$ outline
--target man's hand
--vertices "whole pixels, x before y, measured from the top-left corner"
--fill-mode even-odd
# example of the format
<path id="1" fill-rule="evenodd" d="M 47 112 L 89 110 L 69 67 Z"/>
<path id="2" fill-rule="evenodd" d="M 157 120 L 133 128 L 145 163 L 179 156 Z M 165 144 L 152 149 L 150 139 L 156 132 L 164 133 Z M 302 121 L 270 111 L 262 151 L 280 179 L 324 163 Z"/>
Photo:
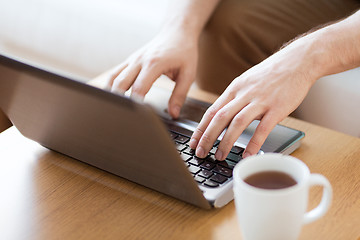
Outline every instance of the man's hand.
<path id="1" fill-rule="evenodd" d="M 124 62 L 118 66 L 109 83 L 109 87 L 114 91 L 126 92 L 132 86 L 131 94 L 143 98 L 150 89 L 155 80 L 163 74 L 168 76 L 171 79 L 176 82 L 176 84 L 169 101 L 169 112 L 172 117 L 176 118 L 179 116 L 180 110 L 185 100 L 188 91 L 195 78 L 198 57 L 197 40 L 178 33 L 167 33 L 159 35 L 146 45 L 133 54 Z"/>
<path id="2" fill-rule="evenodd" d="M 132 86 L 132 95 L 136 95 L 143 98 L 149 90 L 156 79 L 163 74 L 176 82 L 173 92 L 169 101 L 169 113 L 174 118 L 178 117 L 188 91 L 195 78 L 198 58 L 198 39 L 203 28 L 220 0 L 179 0 L 177 1 L 171 1 L 168 11 L 166 22 L 161 32 L 150 42 L 129 57 L 124 63 L 120 64 L 110 80 L 108 85 L 114 91 L 126 92 Z"/>
<path id="3" fill-rule="evenodd" d="M 223 130 L 227 128 L 222 140 L 215 155 L 216 159 L 221 160 L 225 159 L 236 140 L 250 123 L 254 120 L 261 120 L 245 150 L 243 156 L 244 157 L 258 153 L 265 140 L 273 128 L 290 113 L 296 109 L 304 99 L 309 89 L 318 77 L 318 75 L 312 66 L 313 62 L 306 57 L 311 49 L 307 44 L 303 44 L 304 40 L 299 40 L 273 55 L 264 61 L 248 70 L 233 81 L 224 92 L 206 112 L 194 133 L 190 142 L 190 147 L 196 150 L 197 157 L 205 157 Z"/>
<path id="4" fill-rule="evenodd" d="M 196 149 L 197 157 L 205 157 L 216 139 L 227 126 L 226 132 L 215 155 L 217 159 L 221 160 L 225 159 L 234 143 L 244 130 L 253 120 L 258 119 L 260 122 L 254 133 L 243 154 L 244 157 L 258 153 L 265 140 L 275 125 L 298 107 L 305 97 L 313 83 L 322 76 L 337 73 L 360 66 L 360 47 L 359 43 L 360 35 L 360 10 L 344 20 L 321 29 L 298 39 L 264 61 L 250 69 L 234 80 L 214 104 L 208 109 L 194 133 L 190 142 L 190 148 Z"/>

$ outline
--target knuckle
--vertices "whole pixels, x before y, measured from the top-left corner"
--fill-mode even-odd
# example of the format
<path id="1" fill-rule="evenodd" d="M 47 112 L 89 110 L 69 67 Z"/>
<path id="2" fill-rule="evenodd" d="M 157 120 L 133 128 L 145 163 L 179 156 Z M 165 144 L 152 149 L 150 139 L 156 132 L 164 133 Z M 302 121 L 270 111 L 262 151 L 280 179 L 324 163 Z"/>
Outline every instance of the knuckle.
<path id="1" fill-rule="evenodd" d="M 269 129 L 267 125 L 263 124 L 259 124 L 257 128 L 258 133 L 262 135 L 260 136 L 262 136 L 266 135 L 269 131 Z"/>
<path id="2" fill-rule="evenodd" d="M 194 131 L 193 136 L 198 137 L 196 136 L 201 136 L 204 132 L 200 127 L 196 127 L 196 129 Z"/>
<path id="3" fill-rule="evenodd" d="M 233 118 L 232 123 L 233 125 L 238 126 L 239 126 L 245 123 L 245 116 L 241 114 L 238 114 Z"/>
<path id="4" fill-rule="evenodd" d="M 117 73 L 111 73 L 108 78 L 109 81 L 113 81 L 118 77 L 120 73 L 116 72 Z"/>
<path id="5" fill-rule="evenodd" d="M 215 115 L 216 120 L 221 121 L 223 121 L 227 119 L 229 115 L 229 112 L 228 111 L 224 109 L 220 109 Z"/>
<path id="6" fill-rule="evenodd" d="M 255 147 L 256 149 L 260 149 L 262 145 L 260 141 L 259 140 L 259 139 L 250 138 L 252 139 L 250 140 L 248 145 L 256 146 Z"/>
<path id="7" fill-rule="evenodd" d="M 272 106 L 269 106 L 267 99 L 261 99 L 261 100 L 257 102 L 257 108 L 260 110 L 258 111 L 265 112 Z"/>
<path id="8" fill-rule="evenodd" d="M 211 136 L 209 136 L 206 132 L 204 133 L 203 134 L 201 138 L 201 141 L 203 145 L 207 145 L 212 144 L 211 140 Z"/>
<path id="9" fill-rule="evenodd" d="M 147 61 L 147 64 L 146 64 L 148 68 L 152 68 L 156 66 L 161 62 L 161 58 L 156 56 L 154 57 L 153 57 Z"/>
<path id="10" fill-rule="evenodd" d="M 207 116 L 211 118 L 211 119 L 216 115 L 217 111 L 217 109 L 215 109 L 215 108 L 211 106 L 212 107 L 209 107 L 205 114 Z"/>
<path id="11" fill-rule="evenodd" d="M 123 78 L 118 77 L 113 81 L 112 86 L 118 89 L 123 89 L 125 85 L 125 78 L 121 77 Z"/>
<path id="12" fill-rule="evenodd" d="M 136 54 L 132 56 L 131 56 L 129 60 L 130 62 L 135 63 L 141 63 L 143 59 L 143 55 L 141 54 Z"/>
<path id="13" fill-rule="evenodd" d="M 235 98 L 236 97 L 238 93 L 238 89 L 234 88 L 231 88 L 227 89 L 228 93 L 227 91 L 228 95 L 232 98 Z"/>
<path id="14" fill-rule="evenodd" d="M 114 83 L 115 81 L 117 85 L 118 83 L 118 85 L 125 81 L 126 78 L 125 78 L 124 74 L 121 74 L 115 77 L 117 78 L 114 79 Z"/>

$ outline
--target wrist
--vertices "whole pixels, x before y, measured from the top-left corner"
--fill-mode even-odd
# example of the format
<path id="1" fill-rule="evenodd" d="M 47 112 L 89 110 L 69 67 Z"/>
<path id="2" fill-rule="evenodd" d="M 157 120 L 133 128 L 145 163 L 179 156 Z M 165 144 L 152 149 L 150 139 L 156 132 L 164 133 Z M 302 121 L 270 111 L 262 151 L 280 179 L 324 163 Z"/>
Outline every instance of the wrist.
<path id="1" fill-rule="evenodd" d="M 323 33 L 319 30 L 308 35 L 303 38 L 304 44 L 305 49 L 307 49 L 307 53 L 305 58 L 306 64 L 306 68 L 311 76 L 312 84 L 314 84 L 316 80 L 328 74 L 328 73 L 331 68 L 331 61 L 329 57 L 328 58 L 329 53 L 327 47 L 324 47 L 324 41 L 323 43 L 324 38 Z"/>
<path id="2" fill-rule="evenodd" d="M 173 1 L 169 6 L 168 12 L 169 14 L 166 18 L 162 31 L 166 33 L 169 32 L 173 34 L 180 34 L 190 39 L 198 40 L 202 30 L 210 17 L 212 13 L 215 9 L 220 0 L 199 0 L 195 1 L 191 0 L 179 0 L 177 1 Z"/>
<path id="3" fill-rule="evenodd" d="M 359 26 L 360 22 L 359 11 L 358 13 L 340 22 L 330 25 L 308 35 L 310 39 L 310 44 L 312 44 L 312 49 L 313 65 L 317 72 L 319 78 L 324 76 L 341 72 L 360 66 L 360 48 L 359 44 L 360 34 Z"/>
<path id="4" fill-rule="evenodd" d="M 357 13 L 344 20 L 320 29 L 297 39 L 292 42 L 285 47 L 287 54 L 296 58 L 294 64 L 302 74 L 306 75 L 309 80 L 312 84 L 318 79 L 324 76 L 341 72 L 360 66 L 360 46 L 359 42 L 360 36 L 360 30 L 359 26 L 360 22 L 360 10 Z"/>
<path id="5" fill-rule="evenodd" d="M 339 59 L 336 57 L 337 51 L 332 44 L 333 38 L 334 36 L 331 27 L 325 27 L 311 34 L 310 37 L 312 38 L 313 48 L 313 52 L 314 50 L 313 56 L 315 60 L 314 65 L 318 73 L 318 78 L 337 72 L 336 69 L 339 68 Z"/>
<path id="6" fill-rule="evenodd" d="M 297 39 L 287 46 L 289 54 L 295 57 L 297 62 L 298 68 L 298 72 L 299 72 L 306 76 L 311 86 L 321 77 L 335 73 L 340 72 L 343 67 L 339 67 L 339 60 L 336 56 L 336 51 L 334 51 L 331 41 L 333 33 L 326 28 L 324 28 L 306 35 Z"/>
<path id="7" fill-rule="evenodd" d="M 322 63 L 323 59 L 323 50 L 319 44 L 320 42 L 317 35 L 310 34 L 298 38 L 287 44 L 279 51 L 284 57 L 286 64 L 287 68 L 289 68 L 294 72 L 303 76 L 309 84 L 309 88 L 314 84 L 316 80 L 323 76 L 325 69 L 325 64 Z M 288 71 L 288 69 L 284 71 Z"/>
<path id="8" fill-rule="evenodd" d="M 198 41 L 200 34 L 202 30 L 199 25 L 190 22 L 189 19 L 175 19 L 177 20 L 173 20 L 167 21 L 167 22 L 162 28 L 160 32 L 161 36 L 162 35 L 181 36 L 182 38 L 186 38 L 190 41 Z"/>

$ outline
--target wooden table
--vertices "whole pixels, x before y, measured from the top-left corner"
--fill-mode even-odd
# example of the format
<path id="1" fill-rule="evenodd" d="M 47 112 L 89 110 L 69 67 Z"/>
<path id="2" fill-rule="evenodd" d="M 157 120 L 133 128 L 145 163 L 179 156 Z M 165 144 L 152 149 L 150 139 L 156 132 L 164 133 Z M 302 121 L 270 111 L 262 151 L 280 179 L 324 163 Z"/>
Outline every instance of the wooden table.
<path id="1" fill-rule="evenodd" d="M 0 135 L 0 240 L 25 239 L 29 240 L 54 239 L 241 239 L 240 231 L 238 227 L 233 201 L 221 209 L 203 210 L 133 183 L 57 153 L 53 152 L 22 136 L 13 126 Z M 304 227 L 299 239 L 359 239 L 360 235 L 360 139 L 356 138 L 292 118 L 287 118 L 281 124 L 305 131 L 306 135 L 301 147 L 292 154 L 306 163 L 312 172 L 320 173 L 326 176 L 332 184 L 334 192 L 332 207 L 324 218 Z M 320 201 L 321 189 L 315 187 L 311 192 L 310 209 Z M 191 94 L 204 99 L 214 100 L 216 96 L 200 92 L 196 89 L 192 89 Z"/>

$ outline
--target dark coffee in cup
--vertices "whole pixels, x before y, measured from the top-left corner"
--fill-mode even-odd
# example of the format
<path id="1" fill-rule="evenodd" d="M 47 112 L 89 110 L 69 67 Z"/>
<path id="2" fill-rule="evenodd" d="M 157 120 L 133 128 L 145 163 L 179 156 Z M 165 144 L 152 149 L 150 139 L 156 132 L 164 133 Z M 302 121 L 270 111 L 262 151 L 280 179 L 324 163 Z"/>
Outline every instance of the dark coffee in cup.
<path id="1" fill-rule="evenodd" d="M 278 171 L 262 171 L 264 172 L 259 172 L 251 175 L 245 178 L 244 181 L 245 182 L 250 185 L 258 188 L 269 189 L 280 189 L 290 187 L 296 184 L 297 183 L 293 177 L 286 173 Z"/>

